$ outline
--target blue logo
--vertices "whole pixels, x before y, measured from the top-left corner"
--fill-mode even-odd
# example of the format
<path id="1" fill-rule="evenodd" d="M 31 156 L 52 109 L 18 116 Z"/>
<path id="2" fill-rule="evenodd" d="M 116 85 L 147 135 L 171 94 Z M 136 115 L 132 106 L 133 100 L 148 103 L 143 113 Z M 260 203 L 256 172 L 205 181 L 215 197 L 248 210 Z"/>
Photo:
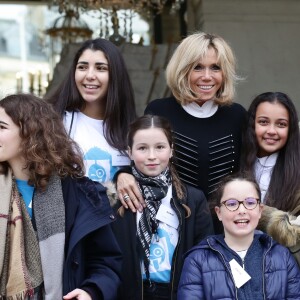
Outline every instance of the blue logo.
<path id="1" fill-rule="evenodd" d="M 102 183 L 107 181 L 111 179 L 117 171 L 117 167 L 113 167 L 112 164 L 112 158 L 111 154 L 97 147 L 94 147 L 89 150 L 88 150 L 84 156 L 84 158 L 87 170 L 88 177 L 94 181 L 97 181 Z"/>

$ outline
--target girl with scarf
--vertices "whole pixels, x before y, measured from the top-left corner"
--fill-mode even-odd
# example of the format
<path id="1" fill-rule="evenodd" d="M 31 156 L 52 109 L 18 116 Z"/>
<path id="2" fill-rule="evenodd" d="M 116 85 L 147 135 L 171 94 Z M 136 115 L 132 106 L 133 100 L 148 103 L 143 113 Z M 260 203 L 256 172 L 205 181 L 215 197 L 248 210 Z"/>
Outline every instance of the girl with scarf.
<path id="1" fill-rule="evenodd" d="M 176 299 L 177 287 L 182 265 L 182 254 L 208 235 L 213 233 L 212 221 L 206 199 L 202 191 L 183 184 L 179 178 L 172 163 L 173 159 L 173 145 L 171 128 L 167 120 L 157 116 L 145 115 L 131 124 L 128 135 L 128 150 L 132 163 L 132 173 L 145 200 L 146 206 L 142 212 L 133 212 L 120 206 L 118 220 L 112 226 L 124 255 L 124 262 L 122 276 L 122 285 L 119 291 L 119 299 Z M 130 198 L 126 194 L 125 199 Z"/>
<path id="2" fill-rule="evenodd" d="M 211 195 L 222 178 L 239 170 L 239 164 L 242 141 L 242 128 L 246 114 L 245 109 L 239 104 L 234 102 L 235 88 L 236 83 L 239 79 L 236 72 L 236 65 L 234 53 L 229 44 L 220 36 L 203 32 L 196 32 L 183 39 L 174 52 L 166 68 L 166 78 L 169 89 L 172 93 L 171 97 L 153 100 L 146 106 L 145 113 L 162 116 L 170 122 L 172 127 L 177 160 L 174 164 L 181 180 L 186 183 L 202 190 L 209 203 Z M 142 210 L 143 198 L 138 189 L 132 176 L 123 172 L 122 174 L 116 174 L 118 195 L 123 205 L 133 210 Z M 122 198 L 127 193 L 131 199 L 125 203 Z M 216 222 L 215 230 L 221 230 L 220 225 Z"/>
<path id="3" fill-rule="evenodd" d="M 119 248 L 111 229 L 110 224 L 114 218 L 103 186 L 84 177 L 83 164 L 78 147 L 66 134 L 60 116 L 55 113 L 51 105 L 32 95 L 20 94 L 8 96 L 0 101 L 0 253 L 0 299 L 14 300 L 19 299 L 77 299 L 84 300 L 115 299 L 117 288 L 120 282 L 119 274 L 121 257 Z"/>

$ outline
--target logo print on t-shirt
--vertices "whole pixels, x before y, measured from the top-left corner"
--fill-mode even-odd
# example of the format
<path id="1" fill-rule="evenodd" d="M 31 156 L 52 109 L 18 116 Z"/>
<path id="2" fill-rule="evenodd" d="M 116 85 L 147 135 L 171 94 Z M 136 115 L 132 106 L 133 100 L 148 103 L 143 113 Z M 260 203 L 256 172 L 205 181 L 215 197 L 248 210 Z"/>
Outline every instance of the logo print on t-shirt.
<path id="1" fill-rule="evenodd" d="M 112 158 L 111 154 L 97 147 L 92 147 L 94 148 L 89 149 L 84 156 L 85 161 L 85 165 L 87 172 L 88 177 L 94 181 L 97 181 L 102 183 L 107 181 L 111 179 L 115 173 L 117 169 L 117 168 L 112 166 Z"/>
<path id="2" fill-rule="evenodd" d="M 150 258 L 151 263 L 155 270 L 159 270 L 160 265 L 164 262 L 165 258 L 165 251 L 161 246 L 157 244 L 153 244 L 152 246 Z"/>
<path id="3" fill-rule="evenodd" d="M 171 264 L 173 255 L 176 245 L 173 244 L 170 238 L 170 232 L 166 230 L 161 227 L 158 228 L 157 236 L 154 235 L 152 241 L 150 245 L 150 264 L 149 268 L 150 274 L 151 279 L 157 282 L 167 282 L 170 280 L 171 268 Z M 146 274 L 143 274 L 144 279 Z M 174 230 L 176 229 L 171 229 L 171 231 Z M 167 228 L 169 226 L 164 226 Z"/>

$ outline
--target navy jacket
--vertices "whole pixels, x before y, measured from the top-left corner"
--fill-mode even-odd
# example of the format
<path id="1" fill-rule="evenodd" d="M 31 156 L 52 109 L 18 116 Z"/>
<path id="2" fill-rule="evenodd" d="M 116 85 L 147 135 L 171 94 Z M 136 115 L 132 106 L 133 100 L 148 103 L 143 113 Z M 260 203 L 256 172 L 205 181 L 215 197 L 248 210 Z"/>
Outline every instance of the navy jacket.
<path id="1" fill-rule="evenodd" d="M 216 299 L 221 300 L 238 299 L 237 294 L 230 268 L 229 262 L 232 257 L 227 256 L 223 246 L 218 241 L 217 237 L 211 236 L 193 248 L 187 253 L 178 289 L 178 299 L 182 300 L 209 299 L 211 300 Z M 273 300 L 294 299 L 300 299 L 300 270 L 297 264 L 287 248 L 280 245 L 269 236 L 265 234 L 260 234 L 259 240 L 263 248 L 263 263 L 262 267 L 263 271 L 262 277 L 263 299 Z M 247 263 L 247 254 L 245 260 Z"/>
<path id="2" fill-rule="evenodd" d="M 80 288 L 86 291 L 91 295 L 93 300 L 110 300 L 116 299 L 117 289 L 120 284 L 120 275 L 122 259 L 120 249 L 109 224 L 116 219 L 115 218 L 106 195 L 106 189 L 100 184 L 92 181 L 85 177 L 78 179 L 66 178 L 62 180 L 62 185 L 63 197 L 65 202 L 66 222 L 66 227 L 65 258 L 63 280 L 63 291 L 64 295 L 76 288 Z"/>
<path id="3" fill-rule="evenodd" d="M 183 263 L 183 256 L 186 251 L 190 249 L 205 237 L 213 233 L 213 225 L 206 199 L 202 191 L 189 186 L 187 186 L 187 197 L 182 201 L 178 200 L 174 189 L 172 193 L 174 209 L 177 209 L 180 215 L 179 240 L 172 259 L 171 280 L 169 287 L 170 299 L 176 299 L 177 289 Z M 136 214 L 129 209 L 125 211 L 124 217 L 118 216 L 118 220 L 111 225 L 116 235 L 117 239 L 124 254 L 124 262 L 122 270 L 122 284 L 118 294 L 118 300 L 139 300 L 143 299 L 143 287 L 141 269 L 141 256 L 138 251 L 137 246 L 137 233 Z M 191 216 L 185 219 L 186 213 L 182 205 L 182 202 L 190 208 L 191 212 Z"/>

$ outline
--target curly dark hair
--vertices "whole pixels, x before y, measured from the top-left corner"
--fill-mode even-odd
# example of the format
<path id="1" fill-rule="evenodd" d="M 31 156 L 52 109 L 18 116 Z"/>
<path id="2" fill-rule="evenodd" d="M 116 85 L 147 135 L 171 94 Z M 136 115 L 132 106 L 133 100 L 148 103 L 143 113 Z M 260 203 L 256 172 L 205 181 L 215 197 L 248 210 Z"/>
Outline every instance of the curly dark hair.
<path id="1" fill-rule="evenodd" d="M 14 94 L 6 97 L 0 101 L 0 108 L 3 108 L 5 112 L 20 129 L 21 147 L 26 164 L 24 168 L 28 169 L 29 173 L 29 179 L 28 183 L 35 186 L 35 188 L 43 190 L 47 187 L 51 175 L 56 174 L 61 177 L 69 176 L 74 177 L 82 177 L 84 174 L 84 170 L 81 152 L 79 146 L 69 138 L 64 128 L 60 115 L 56 113 L 51 105 L 36 96 L 29 94 Z M 3 174 L 7 173 L 9 166 L 7 162 L 0 162 L 0 172 Z"/>

